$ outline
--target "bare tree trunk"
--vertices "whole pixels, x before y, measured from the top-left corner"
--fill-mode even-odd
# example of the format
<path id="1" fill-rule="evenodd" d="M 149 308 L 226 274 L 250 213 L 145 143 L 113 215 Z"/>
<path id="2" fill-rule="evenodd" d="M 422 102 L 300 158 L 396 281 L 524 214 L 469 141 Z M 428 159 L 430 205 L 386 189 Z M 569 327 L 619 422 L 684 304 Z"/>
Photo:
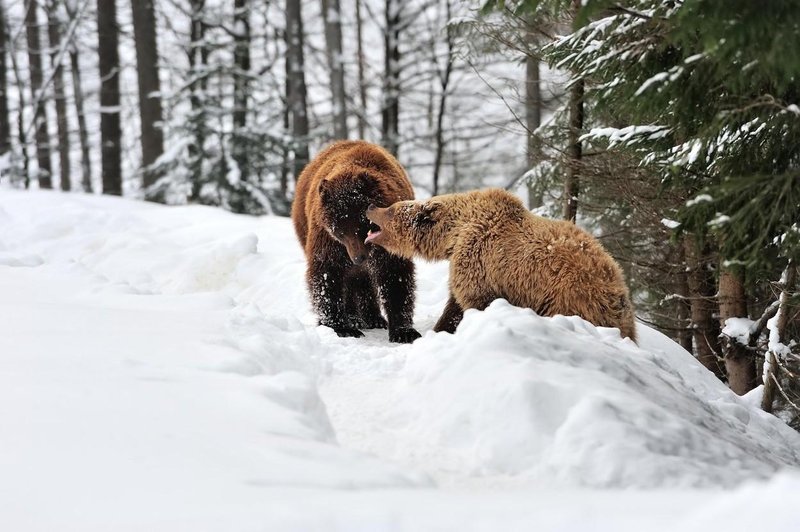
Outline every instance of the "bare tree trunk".
<path id="1" fill-rule="evenodd" d="M 743 395 L 756 387 L 756 376 L 755 359 L 746 346 L 734 339 L 721 335 L 721 345 L 729 386 L 737 395 Z M 718 297 L 719 303 L 719 317 L 721 326 L 724 327 L 728 318 L 744 318 L 748 316 L 743 273 L 737 269 L 729 267 L 723 267 L 719 277 Z"/>
<path id="2" fill-rule="evenodd" d="M 100 95 L 101 111 L 101 121 L 102 185 L 104 194 L 122 195 L 120 105 L 118 35 L 115 0 L 98 0 L 97 12 L 99 44 L 99 68 L 101 83 Z"/>
<path id="3" fill-rule="evenodd" d="M 236 69 L 234 76 L 234 104 L 233 121 L 234 127 L 232 147 L 232 156 L 239 168 L 240 178 L 247 182 L 250 171 L 246 133 L 248 108 L 249 80 L 251 63 L 250 56 L 250 25 L 249 20 L 250 0 L 234 0 L 234 62 Z"/>
<path id="4" fill-rule="evenodd" d="M 190 120 L 194 137 L 193 143 L 189 147 L 191 161 L 190 166 L 192 189 L 190 197 L 191 201 L 199 201 L 203 180 L 203 162 L 205 146 L 205 124 L 203 95 L 205 94 L 207 83 L 203 72 L 207 63 L 208 50 L 205 44 L 205 27 L 202 17 L 205 0 L 190 0 L 191 15 L 190 30 L 190 47 L 188 51 L 190 86 L 189 85 L 191 111 Z"/>
<path id="5" fill-rule="evenodd" d="M 16 50 L 12 48 L 10 51 L 10 56 L 15 78 L 15 83 L 17 90 L 17 97 L 19 104 L 19 109 L 17 115 L 17 136 L 20 147 L 22 162 L 22 174 L 24 177 L 24 185 L 27 190 L 30 185 L 30 174 L 29 176 L 30 162 L 24 120 L 24 114 L 22 111 L 26 105 L 24 89 L 24 84 L 16 55 Z"/>
<path id="6" fill-rule="evenodd" d="M 78 123 L 79 138 L 81 153 L 82 187 L 85 192 L 93 192 L 91 173 L 91 161 L 87 127 L 84 110 L 84 97 L 80 72 L 80 67 L 79 54 L 77 48 L 73 44 L 70 53 L 71 72 L 72 76 L 74 98 Z"/>
<path id="7" fill-rule="evenodd" d="M 584 115 L 584 79 L 579 79 L 569 88 L 569 124 L 567 154 L 568 159 L 567 164 L 564 188 L 564 219 L 575 223 L 578 207 L 578 198 L 580 187 L 580 168 L 582 156 L 582 146 L 580 138 L 583 129 Z"/>
<path id="8" fill-rule="evenodd" d="M 773 411 L 778 385 L 778 372 L 781 362 L 778 357 L 782 356 L 776 351 L 779 346 L 773 344 L 784 344 L 785 332 L 790 316 L 790 298 L 795 288 L 797 273 L 797 268 L 794 261 L 790 260 L 781 278 L 781 292 L 779 298 L 779 304 L 774 325 L 770 325 L 770 348 L 767 353 L 764 371 L 764 389 L 761 406 L 764 411 L 769 412 Z"/>
<path id="9" fill-rule="evenodd" d="M 578 197 L 580 189 L 580 173 L 582 154 L 582 145 L 580 139 L 584 123 L 584 101 L 585 83 L 583 79 L 576 79 L 569 89 L 569 116 L 566 177 L 565 177 L 563 202 L 563 216 L 565 220 L 576 222 L 578 206 Z M 577 14 L 581 4 L 581 0 L 572 0 L 573 13 Z"/>
<path id="10" fill-rule="evenodd" d="M 69 128 L 67 117 L 64 76 L 62 63 L 58 63 L 59 48 L 63 45 L 61 41 L 61 25 L 56 12 L 56 7 L 55 3 L 50 3 L 47 10 L 48 22 L 48 35 L 53 73 L 53 83 L 57 123 L 58 146 L 60 173 L 60 189 L 68 192 L 71 188 L 71 174 Z"/>
<path id="11" fill-rule="evenodd" d="M 137 64 L 138 96 L 140 115 L 143 179 L 143 186 L 146 190 L 158 179 L 157 175 L 148 169 L 162 154 L 164 145 L 162 124 L 163 118 L 160 90 L 156 28 L 153 0 L 131 0 Z"/>
<path id="12" fill-rule="evenodd" d="M 356 21 L 357 43 L 357 66 L 360 102 L 360 109 L 358 113 L 358 134 L 360 139 L 364 139 L 366 132 L 367 96 L 367 91 L 365 79 L 365 59 L 363 49 L 363 24 L 361 12 L 362 4 L 362 0 L 356 0 Z"/>
<path id="13" fill-rule="evenodd" d="M 52 169 L 50 157 L 50 141 L 48 131 L 48 124 L 44 94 L 42 92 L 43 83 L 42 54 L 39 35 L 38 12 L 38 0 L 28 0 L 25 18 L 32 101 L 34 107 L 35 133 L 38 167 L 38 180 L 40 188 L 47 189 L 52 189 Z"/>
<path id="14" fill-rule="evenodd" d="M 682 297 L 677 302 L 677 307 L 676 318 L 681 328 L 678 334 L 678 341 L 682 347 L 691 353 L 693 351 L 692 346 L 692 330 L 689 326 L 691 317 L 691 312 L 690 295 L 688 274 L 686 266 L 685 244 L 681 241 L 678 245 L 677 251 L 679 264 L 683 264 L 681 270 L 676 273 L 677 289 L 677 293 Z"/>
<path id="15" fill-rule="evenodd" d="M 294 177 L 297 178 L 309 160 L 308 136 L 309 130 L 307 111 L 307 94 L 304 67 L 304 35 L 300 0 L 287 0 L 287 26 L 286 30 L 288 73 L 290 82 L 288 88 L 287 102 L 291 116 L 293 142 L 295 146 L 294 153 Z"/>
<path id="16" fill-rule="evenodd" d="M 541 97 L 540 64 L 540 60 L 531 53 L 526 56 L 525 113 L 527 133 L 526 156 L 526 164 L 529 171 L 537 164 L 537 145 L 536 138 L 533 133 L 541 124 L 541 108 L 542 104 Z M 528 207 L 531 209 L 542 206 L 543 202 L 542 192 L 536 192 L 536 188 L 530 180 L 528 186 Z"/>
<path id="17" fill-rule="evenodd" d="M 291 93 L 291 83 L 290 64 L 287 58 L 285 62 L 285 83 L 284 87 L 285 93 L 285 103 L 282 115 L 283 121 L 283 127 L 284 133 L 287 137 L 291 135 L 290 124 L 291 113 L 290 111 L 289 100 Z M 284 144 L 283 149 L 283 163 L 281 168 L 280 183 L 280 189 L 282 197 L 288 199 L 288 192 L 291 149 L 290 144 Z"/>
<path id="18" fill-rule="evenodd" d="M 5 10 L 1 0 L 0 1 L 0 158 L 11 150 L 11 131 L 9 110 L 8 103 L 8 93 L 7 64 L 6 57 L 8 37 L 6 27 Z"/>
<path id="19" fill-rule="evenodd" d="M 70 68 L 73 87 L 73 93 L 78 125 L 79 140 L 81 153 L 82 189 L 86 192 L 92 192 L 91 165 L 90 151 L 87 128 L 84 109 L 84 95 L 81 77 L 79 49 L 73 39 L 69 44 Z M 65 2 L 64 5 L 68 16 L 71 21 L 79 16 L 76 7 L 70 2 Z"/>
<path id="20" fill-rule="evenodd" d="M 719 340 L 719 322 L 714 318 L 715 304 L 715 285 L 712 273 L 710 269 L 711 255 L 707 247 L 701 249 L 695 238 L 688 236 L 684 240 L 686 260 L 688 271 L 688 284 L 691 309 L 691 324 L 694 340 L 694 352 L 697 359 L 720 379 L 724 381 L 724 371 L 718 357 L 720 351 Z"/>
<path id="21" fill-rule="evenodd" d="M 443 126 L 444 117 L 446 112 L 446 101 L 448 93 L 450 80 L 453 68 L 454 58 L 454 35 L 453 28 L 448 24 L 446 27 L 446 38 L 447 54 L 445 68 L 439 72 L 439 77 L 441 93 L 436 119 L 436 125 L 435 142 L 436 146 L 433 173 L 433 185 L 432 194 L 435 195 L 439 194 L 439 189 L 440 171 L 445 145 Z M 446 18 L 448 22 L 451 18 L 452 7 L 450 0 L 445 0 Z M 436 60 L 434 57 L 434 62 L 436 65 Z"/>
<path id="22" fill-rule="evenodd" d="M 399 145 L 399 98 L 400 62 L 399 39 L 402 16 L 401 15 L 403 4 L 402 0 L 385 0 L 385 20 L 386 24 L 384 37 L 385 53 L 383 98 L 382 113 L 382 143 L 389 152 L 397 157 Z"/>
<path id="23" fill-rule="evenodd" d="M 344 64 L 342 50 L 341 10 L 339 0 L 321 0 L 325 31 L 327 57 L 330 74 L 330 84 L 332 96 L 333 112 L 333 127 L 335 139 L 344 139 L 348 138 L 347 115 L 347 110 L 344 77 Z"/>

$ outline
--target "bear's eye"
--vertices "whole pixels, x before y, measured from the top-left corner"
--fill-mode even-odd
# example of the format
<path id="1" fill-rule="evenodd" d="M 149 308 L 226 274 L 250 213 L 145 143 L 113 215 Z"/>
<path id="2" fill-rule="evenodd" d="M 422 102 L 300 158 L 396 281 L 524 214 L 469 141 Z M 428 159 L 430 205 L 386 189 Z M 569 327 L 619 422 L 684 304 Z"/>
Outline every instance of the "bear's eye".
<path id="1" fill-rule="evenodd" d="M 426 229 L 430 227 L 436 223 L 432 216 L 432 212 L 425 210 L 421 210 L 416 214 L 412 220 L 412 224 L 414 228 L 419 229 Z"/>

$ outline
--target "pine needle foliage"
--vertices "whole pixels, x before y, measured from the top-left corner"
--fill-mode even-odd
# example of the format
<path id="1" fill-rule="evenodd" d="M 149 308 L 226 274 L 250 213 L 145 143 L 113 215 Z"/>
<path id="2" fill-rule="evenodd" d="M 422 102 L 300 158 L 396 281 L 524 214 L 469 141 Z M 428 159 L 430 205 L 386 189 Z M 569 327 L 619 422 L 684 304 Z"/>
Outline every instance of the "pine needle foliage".
<path id="1" fill-rule="evenodd" d="M 624 1 L 589 0 L 583 3 L 576 19 L 581 26 L 572 33 L 558 39 L 545 50 L 552 64 L 571 73 L 574 79 L 587 79 L 587 98 L 591 99 L 597 116 L 610 117 L 607 127 L 594 127 L 584 138 L 598 149 L 620 149 L 637 154 L 643 166 L 658 174 L 664 186 L 682 188 L 694 196 L 677 214 L 682 230 L 702 235 L 709 231 L 717 234 L 723 258 L 754 268 L 764 267 L 766 261 L 796 257 L 800 251 L 797 222 L 800 217 L 800 74 L 800 3 L 787 0 L 756 2 L 746 0 Z M 543 2 L 528 0 L 516 8 L 535 9 Z"/>

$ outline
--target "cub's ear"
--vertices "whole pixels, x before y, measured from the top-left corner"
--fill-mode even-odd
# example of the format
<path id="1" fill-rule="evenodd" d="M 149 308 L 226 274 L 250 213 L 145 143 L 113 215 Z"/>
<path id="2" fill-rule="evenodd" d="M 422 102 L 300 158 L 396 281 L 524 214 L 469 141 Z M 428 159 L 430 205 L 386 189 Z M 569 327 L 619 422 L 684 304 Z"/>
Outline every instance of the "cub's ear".
<path id="1" fill-rule="evenodd" d="M 424 203 L 414 217 L 412 222 L 414 227 L 419 228 L 428 228 L 436 223 L 435 214 L 439 207 L 439 204 Z"/>

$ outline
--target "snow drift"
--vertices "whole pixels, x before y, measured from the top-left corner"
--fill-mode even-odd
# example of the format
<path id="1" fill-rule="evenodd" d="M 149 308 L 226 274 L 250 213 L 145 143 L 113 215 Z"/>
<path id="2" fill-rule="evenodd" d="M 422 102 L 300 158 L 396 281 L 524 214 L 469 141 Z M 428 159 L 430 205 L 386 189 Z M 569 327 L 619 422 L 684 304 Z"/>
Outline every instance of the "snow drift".
<path id="1" fill-rule="evenodd" d="M 419 264 L 416 326 L 425 336 L 411 345 L 388 344 L 385 331 L 369 331 L 364 339 L 339 338 L 328 328 L 316 327 L 304 287 L 304 259 L 287 219 L 238 216 L 205 207 L 167 207 L 120 199 L 38 192 L 0 191 L 0 418 L 0 501 L 0 521 L 40 530 L 67 523 L 81 529 L 189 527 L 227 530 L 266 525 L 352 529 L 355 525 L 395 526 L 390 515 L 404 514 L 403 530 L 434 523 L 445 528 L 470 522 L 475 529 L 496 529 L 499 513 L 530 527 L 533 512 L 572 512 L 562 504 L 534 505 L 518 490 L 529 490 L 544 502 L 556 500 L 545 491 L 591 488 L 727 488 L 787 470 L 774 484 L 800 486 L 793 470 L 800 462 L 800 435 L 728 390 L 681 348 L 648 327 L 639 326 L 640 345 L 574 317 L 543 318 L 498 299 L 485 312 L 468 312 L 455 335 L 429 332 L 447 298 L 446 264 Z M 654 508 L 677 503 L 676 496 L 640 501 L 643 513 L 627 525 L 647 523 Z M 367 513 L 337 491 L 346 488 L 369 496 L 375 507 Z M 478 497 L 488 505 L 482 510 L 451 512 Z M 594 496 L 627 513 L 630 505 L 591 491 Z M 618 515 L 602 520 L 610 531 L 624 529 Z M 413 511 L 424 499 L 434 508 L 418 514 Z M 570 517 L 577 528 L 599 523 Z M 333 523 L 330 514 L 350 516 Z M 675 517 L 659 525 L 679 525 Z"/>

